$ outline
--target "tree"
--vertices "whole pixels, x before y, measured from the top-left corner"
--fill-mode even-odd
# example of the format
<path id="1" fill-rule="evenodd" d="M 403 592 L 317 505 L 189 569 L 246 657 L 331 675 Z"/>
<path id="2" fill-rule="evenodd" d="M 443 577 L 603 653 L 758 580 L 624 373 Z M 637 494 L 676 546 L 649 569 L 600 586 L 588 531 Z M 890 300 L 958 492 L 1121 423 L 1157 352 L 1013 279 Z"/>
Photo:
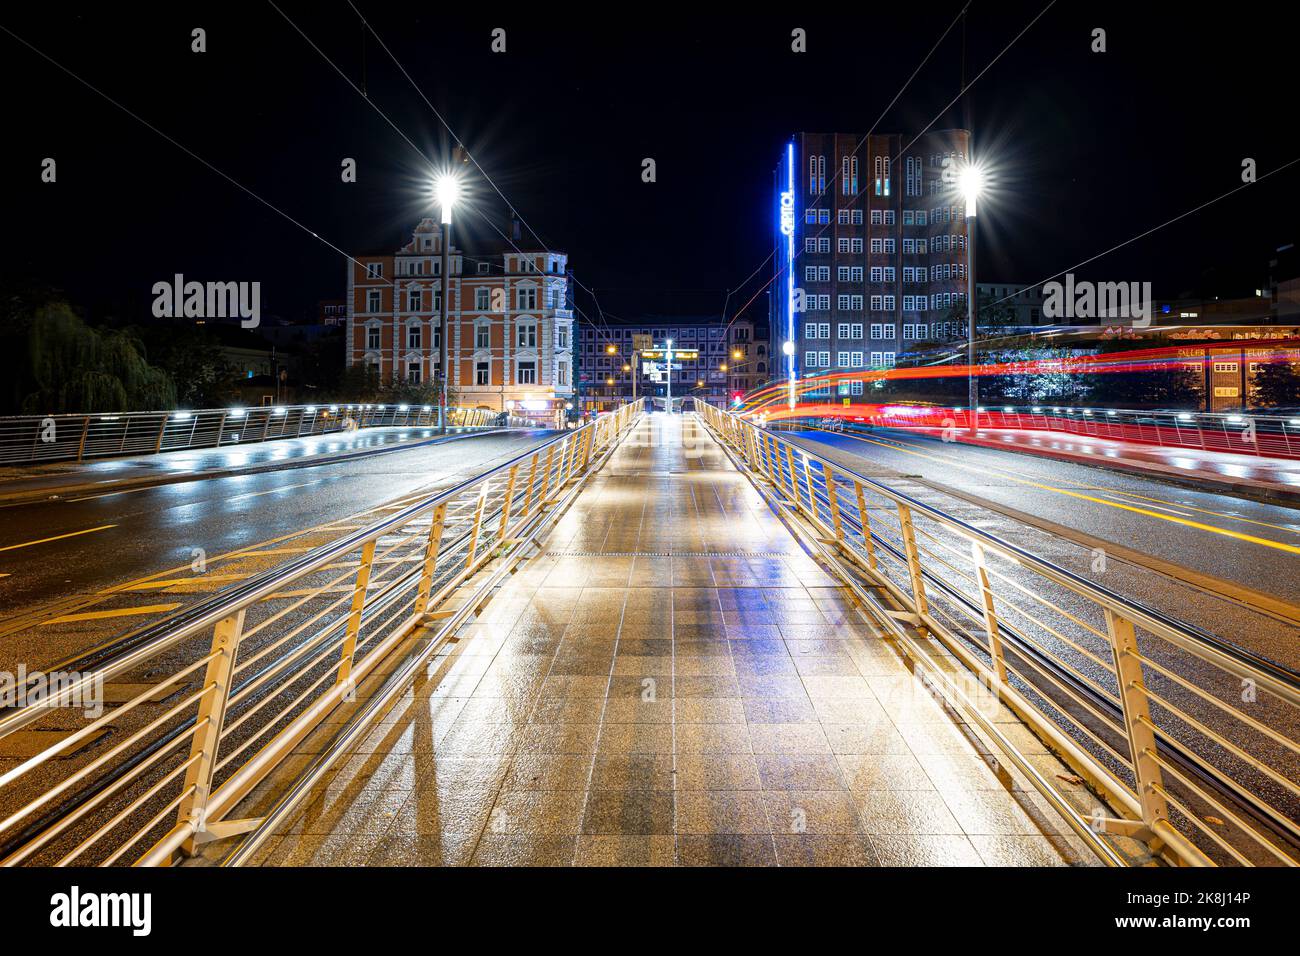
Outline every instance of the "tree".
<path id="1" fill-rule="evenodd" d="M 236 373 L 223 356 L 219 341 L 206 328 L 182 323 L 167 323 L 139 328 L 135 332 L 144 343 L 151 361 L 166 372 L 175 384 L 177 402 L 185 408 L 209 408 L 225 406 L 234 397 L 236 390 Z"/>
<path id="2" fill-rule="evenodd" d="M 86 325 L 64 300 L 51 300 L 35 306 L 9 300 L 0 330 L 0 361 L 10 388 L 6 395 L 6 411 L 30 414 L 126 411 L 164 409 L 175 407 L 175 387 L 167 373 L 146 361 L 144 346 L 135 334 L 126 330 L 97 330 Z"/>
<path id="3" fill-rule="evenodd" d="M 1261 364 L 1254 377 L 1251 387 L 1252 405 L 1262 408 L 1300 405 L 1300 366 L 1291 362 L 1280 361 Z"/>

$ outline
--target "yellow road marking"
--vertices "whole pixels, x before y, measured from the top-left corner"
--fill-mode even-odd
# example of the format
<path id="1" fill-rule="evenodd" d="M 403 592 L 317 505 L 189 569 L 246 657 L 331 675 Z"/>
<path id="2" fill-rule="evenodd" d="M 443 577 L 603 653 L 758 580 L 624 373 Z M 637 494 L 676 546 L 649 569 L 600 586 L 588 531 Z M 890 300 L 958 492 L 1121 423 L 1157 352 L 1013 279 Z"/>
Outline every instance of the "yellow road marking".
<path id="1" fill-rule="evenodd" d="M 109 529 L 117 526 L 116 523 L 55 536 L 7 546 L 0 547 L 0 551 L 6 551 L 73 537 Z"/>
<path id="2" fill-rule="evenodd" d="M 1126 504 L 1020 478 L 1000 470 L 995 471 L 916 451 L 896 445 L 856 435 L 850 435 L 853 439 L 900 451 L 915 456 L 985 474 L 997 474 L 1023 485 L 1049 491 L 1166 521 L 1255 544 L 1300 555 L 1300 547 L 1223 528 L 1171 515 L 1165 515 L 1148 509 Z"/>
<path id="3" fill-rule="evenodd" d="M 243 579 L 246 575 L 242 573 L 228 574 L 201 575 L 190 577 L 150 581 L 117 588 L 112 591 L 99 592 L 105 594 L 123 591 L 139 591 L 162 588 L 206 581 L 230 581 Z"/>
<path id="4" fill-rule="evenodd" d="M 54 618 L 41 622 L 41 626 L 63 623 L 69 623 L 90 620 L 131 616 L 154 613 L 164 613 L 180 607 L 181 603 L 154 605 L 79 613 Z"/>
<path id="5" fill-rule="evenodd" d="M 1300 531 L 1294 527 L 1267 522 L 1236 515 L 1232 515 L 1184 503 L 1156 497 L 1141 495 L 1128 491 L 1103 486 L 1080 484 L 1081 488 L 1124 496 L 1125 498 L 1168 505 L 1184 509 L 1188 511 L 1212 516 L 1235 522 L 1248 524 L 1299 535 Z M 1015 477 L 1014 473 L 989 465 L 987 468 L 994 472 L 1010 477 Z M 897 441 L 902 445 L 911 446 L 909 442 L 898 438 L 890 440 Z M 955 457 L 948 458 L 955 464 L 960 464 Z M 991 446 L 994 451 L 1000 446 Z"/>

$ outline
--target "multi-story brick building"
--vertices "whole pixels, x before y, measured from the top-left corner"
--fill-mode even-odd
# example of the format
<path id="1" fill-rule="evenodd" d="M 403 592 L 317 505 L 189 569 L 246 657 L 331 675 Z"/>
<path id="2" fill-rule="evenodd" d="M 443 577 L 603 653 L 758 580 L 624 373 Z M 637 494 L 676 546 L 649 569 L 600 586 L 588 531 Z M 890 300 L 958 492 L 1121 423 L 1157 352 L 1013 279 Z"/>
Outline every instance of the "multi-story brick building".
<path id="1" fill-rule="evenodd" d="M 776 215 L 775 276 L 770 314 L 771 339 L 782 361 L 776 377 L 806 378 L 839 370 L 889 368 L 911 343 L 943 337 L 954 307 L 965 305 L 968 285 L 968 244 L 964 205 L 954 181 L 968 154 L 969 133 L 960 129 L 922 134 L 914 140 L 894 133 L 878 135 L 799 133 L 788 144 L 776 173 Z M 862 382 L 846 384 L 848 395 L 862 395 Z M 781 355 L 787 341 L 791 343 L 789 354 Z"/>
<path id="2" fill-rule="evenodd" d="M 723 404 L 765 382 L 771 374 L 769 342 L 749 319 L 736 319 L 725 327 L 718 316 L 683 317 L 653 316 L 634 322 L 613 324 L 599 329 L 589 326 L 582 328 L 579 341 L 579 381 L 587 407 L 605 411 L 632 397 L 634 375 L 638 375 L 635 392 L 640 396 L 665 396 L 668 383 L 653 381 L 643 363 L 634 363 L 635 336 L 647 336 L 656 347 L 663 347 L 670 338 L 678 351 L 673 364 L 682 366 L 671 374 L 673 397 L 697 396 L 715 403 Z M 683 358 L 680 352 L 696 351 L 698 358 Z"/>
<path id="3" fill-rule="evenodd" d="M 551 419 L 573 396 L 573 315 L 566 254 L 552 250 L 507 250 L 488 257 L 473 257 L 454 245 L 450 248 L 449 385 L 458 404 Z M 410 241 L 394 254 L 361 256 L 349 265 L 347 297 L 347 364 L 364 364 L 374 369 L 382 381 L 425 382 L 436 378 L 441 336 L 441 228 L 434 219 L 423 219 L 416 227 Z"/>

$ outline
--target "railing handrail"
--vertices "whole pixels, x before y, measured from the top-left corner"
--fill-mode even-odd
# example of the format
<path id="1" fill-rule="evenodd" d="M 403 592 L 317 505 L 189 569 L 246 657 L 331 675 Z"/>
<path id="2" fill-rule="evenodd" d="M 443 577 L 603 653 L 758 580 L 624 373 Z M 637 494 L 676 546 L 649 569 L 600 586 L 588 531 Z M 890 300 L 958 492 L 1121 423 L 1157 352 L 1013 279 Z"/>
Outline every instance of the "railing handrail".
<path id="1" fill-rule="evenodd" d="M 1034 568 L 1047 577 L 1151 630 L 1179 643 L 1189 640 L 1196 642 L 1200 648 L 1252 669 L 1259 673 L 1241 672 L 1238 676 L 1265 677 L 1273 690 L 1300 706 L 1300 673 L 1274 661 L 1212 635 L 1195 625 L 1179 621 L 1150 606 L 1126 597 L 1001 538 L 843 465 L 800 446 L 800 453 L 874 488 L 882 495 L 925 515 L 938 523 L 958 529 L 963 534 L 1020 563 Z"/>
<path id="2" fill-rule="evenodd" d="M 1300 742 L 1287 735 L 1293 716 L 1272 722 L 1237 706 L 1203 668 L 1227 684 L 1257 687 L 1278 707 L 1300 708 L 1300 676 L 1286 667 L 1089 580 L 1023 548 L 807 448 L 738 414 L 700 402 L 702 417 L 744 465 L 778 491 L 778 506 L 805 517 L 830 561 L 842 555 L 868 572 L 908 612 L 900 617 L 936 635 L 960 663 L 989 685 L 1129 817 L 1103 821 L 1104 829 L 1170 847 L 1181 862 L 1202 865 L 1212 862 L 1192 838 L 1169 822 L 1169 807 L 1180 811 L 1199 836 L 1242 864 L 1251 861 L 1211 828 L 1204 806 L 1229 819 L 1254 850 L 1294 865 L 1300 825 L 1261 782 L 1279 785 L 1279 795 L 1300 801 L 1300 787 L 1288 770 L 1300 754 Z M 935 666 L 924 646 L 916 643 L 892 616 L 885 625 L 930 669 Z M 867 524 L 867 494 L 897 519 L 884 535 L 877 517 Z M 986 564 L 992 555 L 1026 571 L 1025 585 Z M 1070 600 L 1040 595 L 1034 581 L 1059 587 L 1089 608 L 1087 615 Z M 1059 785 L 1031 773 L 1036 785 L 1056 805 Z M 1049 609 L 1065 622 L 1065 634 L 1037 618 Z M 1115 775 L 1105 751 L 1117 758 L 1132 782 Z M 1177 663 L 1183 655 L 1202 664 L 1188 674 Z M 1009 741 L 1011 760 L 1024 771 L 1023 758 Z M 1118 732 L 1123 752 L 1100 735 Z M 1012 676 L 1042 698 L 1020 693 Z M 952 554 L 968 552 L 962 567 L 954 567 Z M 1084 823 L 1072 810 L 1071 824 L 1079 833 Z M 1085 620 L 1102 614 L 1104 629 Z M 1026 598 L 1035 610 L 1031 614 L 1017 604 Z M 849 582 L 867 604 L 875 600 Z M 978 714 L 975 721 L 999 737 Z M 1104 651 L 1087 646 L 1099 637 Z M 1225 728 L 1210 713 L 1230 719 Z M 1178 786 L 1172 791 L 1161 770 Z M 928 530 L 913 522 L 924 517 Z"/>
<path id="3" fill-rule="evenodd" d="M 575 430 L 563 432 L 482 473 L 439 491 L 395 513 L 226 588 L 139 632 L 131 649 L 123 655 L 86 673 L 76 682 L 65 685 L 61 692 L 0 716 L 0 739 L 35 719 L 45 711 L 62 705 L 98 680 L 106 681 L 159 652 L 212 627 L 219 621 L 258 602 L 262 598 L 320 569 L 331 561 L 372 540 L 377 540 L 394 527 L 400 527 L 424 512 L 454 498 L 465 490 L 495 476 L 552 445 L 598 424 L 594 421 Z"/>
<path id="4" fill-rule="evenodd" d="M 399 510 L 201 601 L 131 637 L 138 642 L 94 668 L 0 718 L 0 739 L 57 706 L 72 706 L 113 677 L 144 664 L 165 664 L 148 681 L 152 692 L 186 689 L 182 700 L 157 716 L 148 690 L 107 714 L 103 710 L 72 734 L 72 742 L 93 741 L 89 735 L 112 720 L 123 734 L 88 764 L 63 767 L 51 759 L 70 742 L 63 738 L 0 774 L 0 787 L 28 780 L 17 807 L 3 807 L 6 864 L 21 862 L 66 837 L 73 822 L 106 817 L 99 794 L 145 786 L 187 740 L 191 758 L 173 769 L 122 812 L 73 845 L 65 860 L 81 856 L 144 804 L 186 775 L 182 791 L 158 816 L 104 851 L 110 864 L 155 829 L 169 812 L 178 812 L 177 821 L 141 860 L 148 862 L 177 850 L 191 854 L 197 842 L 242 832 L 240 822 L 220 819 L 258 782 L 283 763 L 306 734 L 315 729 L 423 623 L 458 621 L 478 602 L 446 610 L 446 601 L 485 568 L 494 576 L 531 553 L 522 546 L 544 531 L 637 418 L 642 403 L 632 403 L 607 416 L 550 438 L 448 488 L 392 503 Z M 342 571 L 330 581 L 312 580 L 302 592 L 285 593 L 296 583 L 320 571 Z M 193 653 L 178 654 L 174 648 L 207 635 L 212 643 Z M 130 711 L 132 721 L 151 721 L 133 732 L 123 716 Z M 279 597 L 291 597 L 295 602 L 273 611 Z M 270 614 L 254 622 L 255 607 Z M 314 613 L 308 600 L 327 604 Z M 281 709 L 262 710 L 273 699 Z"/>

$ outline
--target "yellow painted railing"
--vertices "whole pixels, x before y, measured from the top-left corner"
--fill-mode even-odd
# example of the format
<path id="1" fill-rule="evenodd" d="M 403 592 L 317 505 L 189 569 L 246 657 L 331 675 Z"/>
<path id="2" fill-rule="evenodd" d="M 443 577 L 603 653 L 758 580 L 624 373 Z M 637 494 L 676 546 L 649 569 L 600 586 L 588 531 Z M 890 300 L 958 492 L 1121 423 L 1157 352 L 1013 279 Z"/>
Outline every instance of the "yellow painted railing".
<path id="1" fill-rule="evenodd" d="M 695 412 L 780 508 L 807 525 L 827 555 L 865 581 L 864 596 L 883 595 L 878 611 L 927 669 L 959 698 L 968 696 L 948 671 L 959 668 L 1027 723 L 1114 812 L 1083 818 L 1054 779 L 1022 767 L 1053 805 L 1112 863 L 1121 862 L 1114 837 L 1138 838 L 1162 856 L 1182 864 L 1297 865 L 1300 842 L 1300 681 L 1294 673 L 1217 637 L 1123 597 L 979 528 L 820 456 L 745 418 L 698 401 Z M 938 657 L 926 650 L 936 641 L 943 650 Z M 997 724 L 987 720 L 985 729 L 999 737 Z"/>
<path id="2" fill-rule="evenodd" d="M 64 674 L 56 690 L 0 715 L 0 741 L 19 730 L 51 730 L 52 743 L 0 772 L 0 861 L 5 865 L 165 864 L 194 853 L 201 844 L 246 833 L 262 821 L 229 818 L 245 796 L 284 763 L 299 742 L 357 696 L 361 684 L 420 634 L 431 654 L 483 597 L 461 602 L 462 588 L 485 588 L 480 579 L 503 575 L 519 560 L 642 413 L 641 401 L 569 431 L 477 477 L 412 503 L 385 518 L 227 589 L 136 635 L 129 647 L 86 674 Z"/>

